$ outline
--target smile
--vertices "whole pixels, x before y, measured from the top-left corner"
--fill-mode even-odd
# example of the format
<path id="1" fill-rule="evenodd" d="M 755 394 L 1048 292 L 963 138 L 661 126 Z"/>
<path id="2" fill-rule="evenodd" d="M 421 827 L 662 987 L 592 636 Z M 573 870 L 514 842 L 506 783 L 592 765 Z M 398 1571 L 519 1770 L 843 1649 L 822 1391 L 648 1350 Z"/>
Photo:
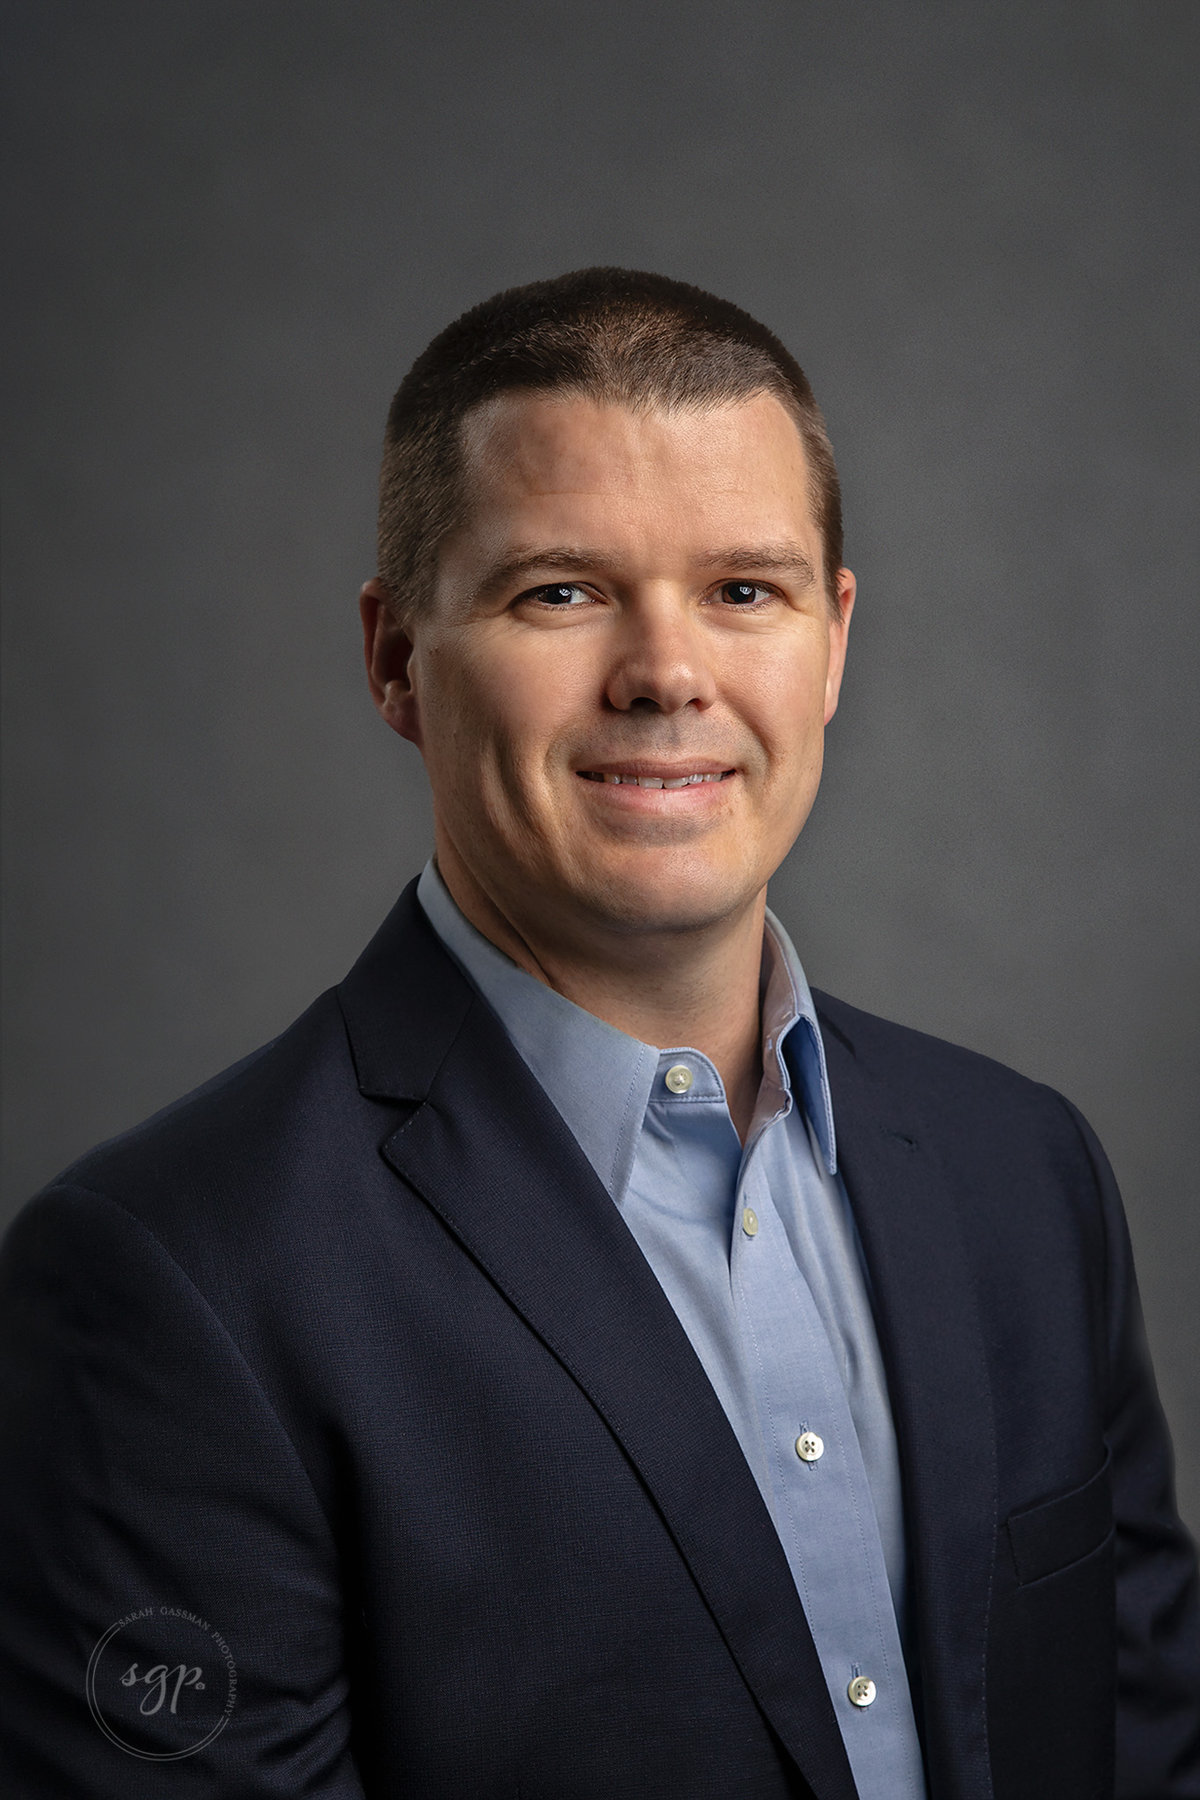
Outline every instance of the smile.
<path id="1" fill-rule="evenodd" d="M 720 782 L 733 774 L 732 770 L 709 773 L 693 773 L 675 777 L 661 777 L 645 775 L 614 773 L 582 770 L 578 772 L 583 779 L 614 785 L 635 785 L 643 788 L 662 789 L 677 789 L 699 784 Z"/>

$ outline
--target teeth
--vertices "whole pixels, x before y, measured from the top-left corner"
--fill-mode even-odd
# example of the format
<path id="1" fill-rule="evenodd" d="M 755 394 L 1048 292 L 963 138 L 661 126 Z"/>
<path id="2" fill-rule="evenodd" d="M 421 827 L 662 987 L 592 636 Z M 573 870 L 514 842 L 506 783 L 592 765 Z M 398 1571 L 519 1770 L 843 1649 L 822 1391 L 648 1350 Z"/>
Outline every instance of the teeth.
<path id="1" fill-rule="evenodd" d="M 634 775 L 610 774 L 597 775 L 588 772 L 590 779 L 597 779 L 612 785 L 631 784 L 654 789 L 677 789 L 692 785 L 720 782 L 723 778 L 723 773 L 698 773 L 676 778 L 641 777 Z"/>

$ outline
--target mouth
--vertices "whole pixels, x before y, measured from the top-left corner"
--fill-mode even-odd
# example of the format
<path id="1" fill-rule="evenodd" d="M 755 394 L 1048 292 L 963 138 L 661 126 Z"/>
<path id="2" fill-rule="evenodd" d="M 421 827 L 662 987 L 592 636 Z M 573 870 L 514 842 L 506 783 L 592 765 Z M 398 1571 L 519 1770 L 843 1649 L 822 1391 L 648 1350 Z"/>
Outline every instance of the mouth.
<path id="1" fill-rule="evenodd" d="M 632 785 L 647 789 L 680 789 L 693 786 L 719 783 L 733 776 L 734 769 L 700 769 L 684 772 L 644 773 L 633 769 L 621 770 L 581 770 L 576 771 L 582 779 L 612 785 Z"/>

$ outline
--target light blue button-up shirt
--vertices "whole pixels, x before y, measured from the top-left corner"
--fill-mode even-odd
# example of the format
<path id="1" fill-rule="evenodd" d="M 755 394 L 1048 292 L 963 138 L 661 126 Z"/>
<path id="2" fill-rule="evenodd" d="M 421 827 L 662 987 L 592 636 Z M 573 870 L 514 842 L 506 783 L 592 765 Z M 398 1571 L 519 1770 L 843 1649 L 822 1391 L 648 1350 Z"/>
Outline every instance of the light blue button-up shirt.
<path id="1" fill-rule="evenodd" d="M 896 1442 L 861 1248 L 837 1164 L 832 1107 L 815 1007 L 795 952 L 780 924 L 768 912 L 762 970 L 763 1078 L 744 1147 L 732 1123 L 720 1076 L 706 1056 L 691 1047 L 655 1048 L 623 1034 L 517 967 L 463 918 L 431 861 L 421 876 L 417 897 L 443 943 L 499 1016 L 515 1046 L 564 1119 L 643 1251 L 714 1387 L 772 1517 L 807 1617 L 862 1800 L 924 1800 L 925 1784 L 898 1624 L 906 1615 L 904 1530 Z"/>

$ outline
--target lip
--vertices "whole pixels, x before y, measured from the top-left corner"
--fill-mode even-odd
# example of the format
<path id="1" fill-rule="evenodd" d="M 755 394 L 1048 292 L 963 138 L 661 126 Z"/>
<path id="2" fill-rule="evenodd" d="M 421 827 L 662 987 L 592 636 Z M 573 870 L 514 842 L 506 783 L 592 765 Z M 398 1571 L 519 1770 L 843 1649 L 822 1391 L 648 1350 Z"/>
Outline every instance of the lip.
<path id="1" fill-rule="evenodd" d="M 632 758 L 611 761 L 601 760 L 575 769 L 576 776 L 608 791 L 643 793 L 695 794 L 699 791 L 711 792 L 737 772 L 727 764 L 706 758 L 667 761 L 662 759 Z"/>
<path id="2" fill-rule="evenodd" d="M 740 776 L 735 768 L 706 758 L 688 762 L 638 758 L 576 768 L 578 791 L 586 814 L 614 822 L 623 820 L 639 828 L 653 823 L 662 828 L 672 822 L 691 831 L 701 823 L 727 817 L 731 804 L 731 792 Z M 615 774 L 625 778 L 618 782 L 611 779 Z M 655 785 L 640 785 L 644 779 Z"/>

